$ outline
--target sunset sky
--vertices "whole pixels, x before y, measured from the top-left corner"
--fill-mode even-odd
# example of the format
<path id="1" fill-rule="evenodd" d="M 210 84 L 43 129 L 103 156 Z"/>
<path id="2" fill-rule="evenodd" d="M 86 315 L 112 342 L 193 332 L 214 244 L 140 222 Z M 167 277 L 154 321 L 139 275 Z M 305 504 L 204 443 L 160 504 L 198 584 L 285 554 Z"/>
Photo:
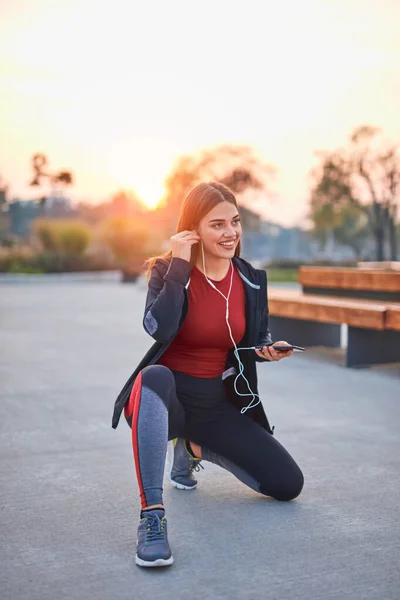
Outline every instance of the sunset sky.
<path id="1" fill-rule="evenodd" d="M 222 143 L 252 144 L 263 157 L 278 167 L 277 200 L 265 206 L 264 216 L 285 224 L 300 223 L 307 210 L 308 173 L 313 163 L 313 151 L 343 145 L 352 128 L 363 123 L 381 127 L 388 138 L 400 140 L 400 2 L 396 0 L 250 0 L 156 1 L 115 0 L 105 3 L 93 0 L 3 0 L 0 4 L 0 173 L 9 185 L 11 196 L 32 198 L 38 191 L 26 186 L 31 176 L 30 159 L 35 151 L 48 154 L 53 169 L 72 169 L 76 179 L 73 198 L 100 202 L 120 188 L 135 188 L 150 205 L 162 196 L 163 180 L 178 155 Z"/>

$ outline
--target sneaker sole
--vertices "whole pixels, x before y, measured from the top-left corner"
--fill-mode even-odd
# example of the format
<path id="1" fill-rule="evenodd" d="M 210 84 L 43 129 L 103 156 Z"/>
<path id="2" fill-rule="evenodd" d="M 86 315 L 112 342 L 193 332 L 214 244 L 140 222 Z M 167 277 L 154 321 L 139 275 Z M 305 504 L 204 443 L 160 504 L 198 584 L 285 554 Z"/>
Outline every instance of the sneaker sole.
<path id="1" fill-rule="evenodd" d="M 136 565 L 143 567 L 158 567 L 169 566 L 173 564 L 174 560 L 172 554 L 169 559 L 163 559 L 159 558 L 154 561 L 146 561 L 142 559 L 141 559 L 136 555 L 135 559 Z"/>
<path id="2" fill-rule="evenodd" d="M 192 486 L 186 486 L 183 484 L 176 482 L 169 477 L 168 478 L 169 483 L 173 485 L 176 488 L 182 490 L 191 490 L 196 488 L 197 487 L 197 483 Z"/>

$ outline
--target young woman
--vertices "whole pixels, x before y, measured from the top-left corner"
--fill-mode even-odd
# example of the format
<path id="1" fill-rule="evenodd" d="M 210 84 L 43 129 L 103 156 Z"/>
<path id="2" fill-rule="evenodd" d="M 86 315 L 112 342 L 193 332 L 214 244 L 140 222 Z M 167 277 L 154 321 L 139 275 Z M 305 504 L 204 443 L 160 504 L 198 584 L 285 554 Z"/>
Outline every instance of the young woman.
<path id="1" fill-rule="evenodd" d="M 133 451 L 142 507 L 138 531 L 136 565 L 148 567 L 171 565 L 173 560 L 167 537 L 167 524 L 162 496 L 164 469 L 168 440 L 175 442 L 170 480 L 177 488 L 190 489 L 197 485 L 192 473 L 202 460 L 213 462 L 232 472 L 239 480 L 261 494 L 280 500 L 291 500 L 299 495 L 303 486 L 303 475 L 295 461 L 275 438 L 258 396 L 256 362 L 277 361 L 292 354 L 292 350 L 278 351 L 273 348 L 268 326 L 267 283 L 265 271 L 256 269 L 240 257 L 241 224 L 236 200 L 232 192 L 222 184 L 200 183 L 190 192 L 183 204 L 176 234 L 171 237 L 171 251 L 148 261 L 148 288 L 143 325 L 155 342 L 124 386 L 115 403 L 113 427 L 117 427 L 122 410 L 132 430 Z"/>

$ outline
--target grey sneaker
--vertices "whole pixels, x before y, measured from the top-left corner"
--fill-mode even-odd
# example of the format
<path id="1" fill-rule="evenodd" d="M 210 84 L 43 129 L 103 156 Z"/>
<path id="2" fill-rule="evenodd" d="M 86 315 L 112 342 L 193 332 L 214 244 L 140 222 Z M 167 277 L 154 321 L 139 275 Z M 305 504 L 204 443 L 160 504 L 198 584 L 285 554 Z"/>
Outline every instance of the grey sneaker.
<path id="1" fill-rule="evenodd" d="M 198 471 L 204 468 L 201 464 L 201 459 L 194 458 L 187 450 L 185 440 L 176 437 L 173 441 L 173 446 L 172 457 L 170 457 L 171 469 L 168 478 L 169 482 L 177 488 L 180 489 L 189 490 L 194 489 L 197 485 L 197 481 L 193 475 L 193 471 Z"/>
<path id="2" fill-rule="evenodd" d="M 167 521 L 164 515 L 164 510 L 160 509 L 155 509 L 147 511 L 142 511 L 141 518 L 138 529 L 137 544 L 137 551 L 135 561 L 138 566 L 145 567 L 158 567 L 171 565 L 174 561 L 168 541 L 167 534 Z"/>

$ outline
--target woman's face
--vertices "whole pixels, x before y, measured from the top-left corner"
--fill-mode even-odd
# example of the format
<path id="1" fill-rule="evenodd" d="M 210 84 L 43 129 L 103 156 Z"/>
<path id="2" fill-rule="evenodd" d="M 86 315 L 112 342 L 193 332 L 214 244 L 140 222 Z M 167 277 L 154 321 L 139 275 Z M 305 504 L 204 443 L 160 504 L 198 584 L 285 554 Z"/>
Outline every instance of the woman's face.
<path id="1" fill-rule="evenodd" d="M 234 204 L 225 201 L 217 205 L 202 218 L 197 228 L 197 231 L 203 241 L 205 254 L 206 253 L 215 257 L 230 258 L 234 256 L 235 250 L 242 233 L 240 218 L 238 211 Z"/>

